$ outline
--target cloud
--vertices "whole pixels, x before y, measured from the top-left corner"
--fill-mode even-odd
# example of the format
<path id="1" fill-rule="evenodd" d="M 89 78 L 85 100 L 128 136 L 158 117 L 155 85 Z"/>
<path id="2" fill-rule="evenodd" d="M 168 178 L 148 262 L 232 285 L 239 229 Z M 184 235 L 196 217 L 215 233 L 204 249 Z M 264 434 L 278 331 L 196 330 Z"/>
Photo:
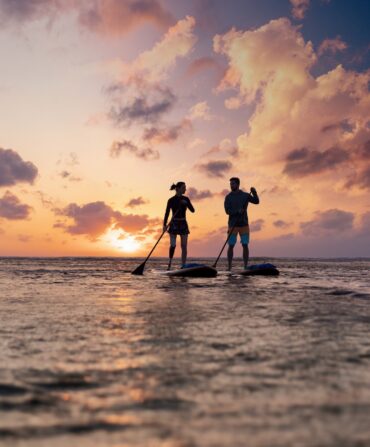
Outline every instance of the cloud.
<path id="1" fill-rule="evenodd" d="M 90 240 L 95 240 L 112 228 L 116 230 L 122 230 L 126 232 L 135 232 L 144 230 L 147 226 L 158 226 L 160 220 L 150 218 L 146 215 L 123 214 L 113 209 L 103 201 L 95 201 L 80 206 L 75 203 L 72 203 L 62 209 L 54 209 L 56 216 L 65 217 L 72 220 L 72 224 L 67 222 L 59 221 L 53 227 L 60 228 L 72 235 L 82 235 L 87 236 Z"/>
<path id="2" fill-rule="evenodd" d="M 157 144 L 170 143 L 177 140 L 184 132 L 192 128 L 192 124 L 190 120 L 185 119 L 179 124 L 174 126 L 170 126 L 166 128 L 153 127 L 145 129 L 143 135 L 143 140 L 155 145 Z"/>
<path id="3" fill-rule="evenodd" d="M 142 205 L 149 203 L 147 202 L 149 201 L 145 200 L 140 196 L 140 197 L 130 199 L 130 200 L 126 205 L 127 207 L 131 207 L 131 208 Z"/>
<path id="4" fill-rule="evenodd" d="M 172 15 L 164 9 L 159 1 L 155 0 L 99 0 L 91 2 L 77 2 L 80 6 L 79 19 L 80 23 L 91 31 L 106 35 L 120 35 L 125 34 L 142 23 L 149 22 L 161 28 L 169 26 L 173 21 Z"/>
<path id="5" fill-rule="evenodd" d="M 353 230 L 354 215 L 353 213 L 337 209 L 332 209 L 324 211 L 317 211 L 316 214 L 315 219 L 301 223 L 300 226 L 302 233 L 308 236 L 312 236 L 316 237 L 321 236 L 328 233 L 335 233 L 349 231 Z"/>
<path id="6" fill-rule="evenodd" d="M 146 22 L 152 23 L 161 28 L 169 26 L 173 21 L 172 15 L 162 7 L 161 3 L 157 0 L 95 0 L 87 2 L 83 2 L 75 0 L 1 0 L 0 5 L 0 22 L 5 23 L 23 23 L 46 18 L 53 21 L 57 16 L 69 13 L 73 11 L 77 12 L 77 18 L 80 25 L 84 28 L 88 29 L 92 32 L 107 35 L 124 35 L 136 27 Z"/>
<path id="7" fill-rule="evenodd" d="M 190 187 L 189 189 L 188 187 L 187 193 L 190 199 L 193 200 L 202 200 L 207 198 L 211 198 L 215 195 L 209 190 L 197 190 L 196 188 Z"/>
<path id="8" fill-rule="evenodd" d="M 277 220 L 273 222 L 273 225 L 278 228 L 285 229 L 291 226 L 292 224 L 288 222 L 281 220 Z"/>
<path id="9" fill-rule="evenodd" d="M 291 177 L 299 177 L 319 173 L 324 171 L 331 170 L 336 166 L 346 162 L 349 158 L 347 152 L 339 148 L 331 148 L 322 152 L 314 150 L 310 150 L 307 148 L 295 149 L 287 155 L 285 167 L 283 172 Z"/>
<path id="10" fill-rule="evenodd" d="M 56 210 L 56 214 L 60 216 L 65 216 L 70 218 L 74 221 L 72 225 L 64 224 L 57 224 L 53 227 L 61 227 L 68 233 L 72 235 L 86 235 L 94 239 L 102 234 L 111 226 L 113 218 L 115 214 L 112 208 L 101 201 L 93 202 L 80 206 L 74 203 L 69 204 L 68 206 L 61 210 Z"/>
<path id="11" fill-rule="evenodd" d="M 360 233 L 363 234 L 370 236 L 370 211 L 368 211 L 361 216 L 361 220 Z"/>
<path id="12" fill-rule="evenodd" d="M 169 70 L 174 67 L 178 58 L 187 56 L 193 48 L 197 39 L 193 32 L 195 24 L 195 19 L 189 15 L 186 18 L 178 21 L 174 26 L 170 27 L 161 40 L 155 44 L 153 48 L 142 53 L 132 62 L 128 64 L 124 64 L 122 83 L 127 84 L 134 83 L 140 80 L 144 80 L 148 83 L 158 83 L 166 78 Z"/>
<path id="13" fill-rule="evenodd" d="M 204 172 L 208 177 L 215 178 L 220 178 L 224 177 L 227 172 L 232 168 L 232 163 L 226 160 L 216 160 L 214 161 L 210 161 L 206 163 L 199 164 L 196 166 L 197 168 L 200 172 Z"/>
<path id="14" fill-rule="evenodd" d="M 190 114 L 190 118 L 194 120 L 195 119 L 202 119 L 206 121 L 211 121 L 212 117 L 210 113 L 210 108 L 205 100 L 204 102 L 199 102 L 192 107 L 191 108 L 189 112 Z"/>
<path id="15" fill-rule="evenodd" d="M 314 76 L 311 71 L 317 61 L 317 56 L 310 41 L 305 41 L 298 27 L 292 25 L 288 19 L 282 18 L 270 22 L 256 29 L 243 32 L 234 29 L 223 35 L 214 37 L 214 48 L 216 52 L 225 55 L 228 60 L 228 69 L 218 88 L 219 91 L 232 90 L 233 97 L 239 101 L 240 105 L 247 104 L 254 108 L 245 133 L 236 138 L 242 159 L 248 157 L 248 164 L 263 164 L 264 168 L 276 171 L 277 165 L 281 165 L 286 174 L 309 175 L 313 173 L 326 171 L 328 175 L 319 182 L 338 183 L 347 178 L 354 178 L 353 184 L 366 186 L 368 161 L 359 161 L 358 149 L 370 139 L 369 117 L 370 113 L 370 95 L 369 91 L 370 71 L 358 72 L 347 70 L 340 65 L 329 71 L 318 76 Z M 302 159 L 291 160 L 295 156 Z"/>
<path id="16" fill-rule="evenodd" d="M 6 149 L 0 148 L 0 186 L 12 186 L 18 183 L 24 182 L 32 184 L 36 178 L 38 174 L 38 170 L 34 164 L 30 162 L 26 162 L 20 157 L 18 153 L 10 149 Z"/>
<path id="17" fill-rule="evenodd" d="M 198 137 L 193 140 L 187 145 L 187 149 L 193 149 L 198 146 L 205 144 L 206 142 L 205 140 Z"/>
<path id="18" fill-rule="evenodd" d="M 301 20 L 303 19 L 308 8 L 310 4 L 310 0 L 290 0 L 290 2 L 292 6 L 292 14 L 294 18 Z"/>
<path id="19" fill-rule="evenodd" d="M 123 230 L 126 232 L 135 232 L 142 231 L 150 225 L 158 226 L 158 219 L 151 219 L 146 215 L 140 215 L 128 214 L 124 215 L 120 214 L 116 216 L 116 222 L 114 228 Z"/>
<path id="20" fill-rule="evenodd" d="M 338 35 L 336 38 L 332 39 L 325 39 L 320 45 L 318 51 L 318 55 L 321 56 L 325 53 L 328 52 L 334 54 L 340 51 L 343 51 L 348 48 L 348 46 Z"/>
<path id="21" fill-rule="evenodd" d="M 77 177 L 73 175 L 68 171 L 65 170 L 59 173 L 60 178 L 67 179 L 72 182 L 78 182 L 82 181 L 82 178 L 78 177 Z"/>
<path id="22" fill-rule="evenodd" d="M 11 220 L 23 220 L 28 218 L 32 209 L 29 205 L 21 203 L 19 199 L 9 191 L 6 191 L 4 195 L 0 200 L 0 217 Z"/>
<path id="23" fill-rule="evenodd" d="M 257 219 L 257 220 L 251 223 L 250 226 L 250 230 L 253 232 L 257 232 L 261 231 L 264 225 L 265 221 L 262 219 Z"/>
<path id="24" fill-rule="evenodd" d="M 167 113 L 173 108 L 176 98 L 172 91 L 168 87 L 154 86 L 156 87 L 151 86 L 146 89 L 139 91 L 132 96 L 131 93 L 125 94 L 118 100 L 119 104 L 112 106 L 108 116 L 116 126 L 129 126 L 134 123 L 156 123 Z"/>
<path id="25" fill-rule="evenodd" d="M 158 151 L 152 149 L 148 147 L 143 149 L 138 148 L 135 144 L 128 140 L 124 140 L 120 141 L 114 141 L 110 148 L 110 155 L 112 158 L 116 158 L 120 157 L 121 153 L 124 151 L 134 154 L 138 158 L 145 160 L 154 160 L 159 159 L 160 156 Z"/>
<path id="26" fill-rule="evenodd" d="M 201 57 L 191 62 L 186 71 L 186 76 L 195 76 L 202 72 L 212 68 L 216 69 L 220 68 L 216 61 L 213 58 L 209 57 Z"/>

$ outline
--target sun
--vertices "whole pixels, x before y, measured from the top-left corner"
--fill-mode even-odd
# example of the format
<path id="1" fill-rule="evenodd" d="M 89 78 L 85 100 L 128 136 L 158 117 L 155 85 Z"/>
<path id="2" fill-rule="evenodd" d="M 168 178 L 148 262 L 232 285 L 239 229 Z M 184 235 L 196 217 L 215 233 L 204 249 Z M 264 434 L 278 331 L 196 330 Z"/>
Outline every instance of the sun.
<path id="1" fill-rule="evenodd" d="M 131 253 L 137 251 L 141 246 L 140 242 L 138 242 L 135 238 L 131 236 L 128 236 L 123 239 L 120 239 L 116 241 L 116 247 L 120 249 L 125 252 Z"/>
<path id="2" fill-rule="evenodd" d="M 106 235 L 103 239 L 110 245 L 117 249 L 127 253 L 132 253 L 138 251 L 143 245 L 132 236 L 124 234 L 119 230 L 115 230 L 111 229 Z"/>

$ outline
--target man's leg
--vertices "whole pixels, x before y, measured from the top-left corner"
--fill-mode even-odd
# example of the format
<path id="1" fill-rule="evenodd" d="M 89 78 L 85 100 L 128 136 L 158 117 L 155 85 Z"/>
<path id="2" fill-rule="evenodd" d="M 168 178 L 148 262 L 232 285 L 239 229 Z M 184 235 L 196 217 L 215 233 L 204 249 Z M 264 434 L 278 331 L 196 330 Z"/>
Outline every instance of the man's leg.
<path id="1" fill-rule="evenodd" d="M 169 257 L 169 261 L 167 270 L 169 270 L 171 269 L 172 261 L 174 256 L 176 245 L 176 239 L 177 235 L 173 234 L 170 234 L 170 240 Z"/>
<path id="2" fill-rule="evenodd" d="M 243 253 L 244 269 L 246 269 L 248 265 L 249 257 L 249 248 L 248 244 L 243 244 Z"/>
<path id="3" fill-rule="evenodd" d="M 186 263 L 187 257 L 187 244 L 188 236 L 187 234 L 179 236 L 181 237 L 182 261 L 182 265 L 183 267 Z"/>
<path id="4" fill-rule="evenodd" d="M 241 235 L 241 243 L 243 247 L 243 253 L 244 269 L 246 269 L 248 265 L 249 257 L 249 227 L 247 227 L 243 232 Z"/>
<path id="5" fill-rule="evenodd" d="M 233 258 L 233 252 L 235 244 L 236 244 L 237 236 L 236 234 L 231 234 L 231 236 L 229 238 L 228 243 L 229 245 L 227 254 L 228 260 L 228 270 L 231 271 Z"/>
<path id="6" fill-rule="evenodd" d="M 228 260 L 228 269 L 230 272 L 232 267 L 233 253 L 234 245 L 229 245 L 227 254 Z"/>

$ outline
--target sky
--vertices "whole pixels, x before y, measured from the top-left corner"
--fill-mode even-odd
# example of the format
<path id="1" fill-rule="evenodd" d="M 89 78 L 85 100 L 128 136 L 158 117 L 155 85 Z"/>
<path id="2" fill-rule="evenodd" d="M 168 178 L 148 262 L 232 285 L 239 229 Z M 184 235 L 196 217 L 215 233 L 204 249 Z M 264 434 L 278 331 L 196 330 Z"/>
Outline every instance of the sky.
<path id="1" fill-rule="evenodd" d="M 184 181 L 196 212 L 187 216 L 190 229 L 188 256 L 217 256 L 226 236 L 227 217 L 224 211 L 224 198 L 229 190 L 229 177 L 238 176 L 244 192 L 255 186 L 261 199 L 258 206 L 250 204 L 248 210 L 251 232 L 250 252 L 252 256 L 333 257 L 370 257 L 370 28 L 370 1 L 361 0 L 187 0 L 0 0 L 0 256 L 145 256 L 162 232 L 163 217 L 172 182 Z M 169 242 L 166 234 L 154 254 L 166 257 Z"/>

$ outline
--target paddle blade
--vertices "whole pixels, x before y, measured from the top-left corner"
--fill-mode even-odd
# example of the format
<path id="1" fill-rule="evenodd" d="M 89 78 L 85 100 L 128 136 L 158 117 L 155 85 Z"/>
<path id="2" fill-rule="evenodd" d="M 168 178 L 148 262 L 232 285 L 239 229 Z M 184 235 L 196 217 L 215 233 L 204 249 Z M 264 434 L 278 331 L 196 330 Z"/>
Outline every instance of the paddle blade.
<path id="1" fill-rule="evenodd" d="M 132 275 L 143 275 L 144 270 L 145 266 L 145 262 L 143 262 L 143 263 L 139 265 L 136 269 L 131 272 Z"/>

